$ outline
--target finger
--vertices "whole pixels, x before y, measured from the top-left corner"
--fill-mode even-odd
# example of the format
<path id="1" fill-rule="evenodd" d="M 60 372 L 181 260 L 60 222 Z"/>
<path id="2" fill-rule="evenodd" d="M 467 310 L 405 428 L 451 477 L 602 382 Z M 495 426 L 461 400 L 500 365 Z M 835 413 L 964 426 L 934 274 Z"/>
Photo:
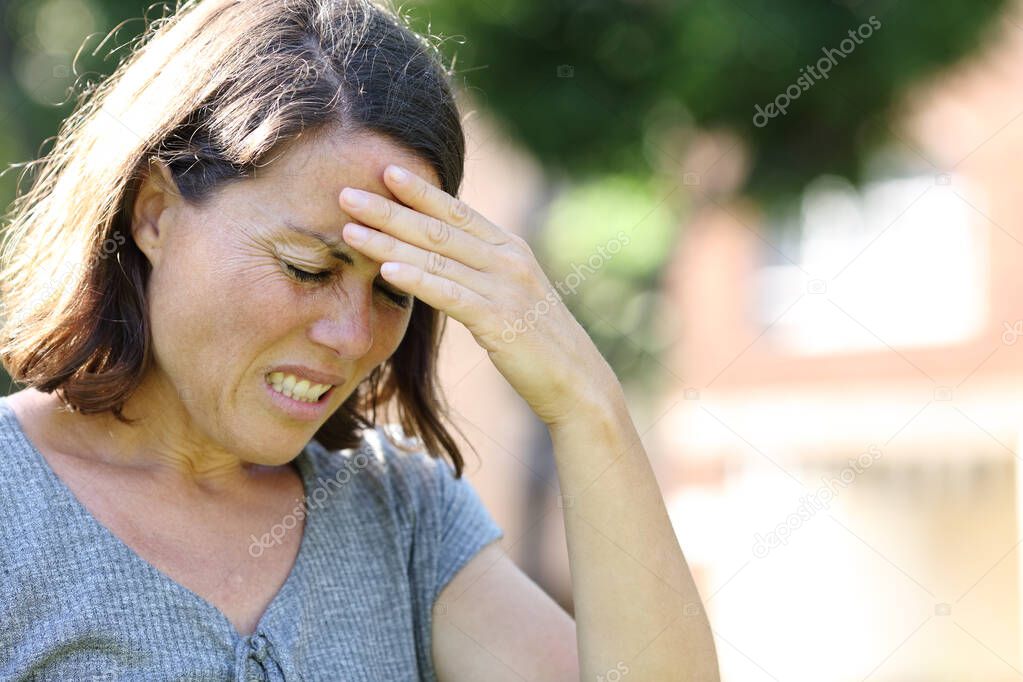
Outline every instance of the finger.
<path id="1" fill-rule="evenodd" d="M 488 303 L 486 299 L 470 289 L 448 278 L 432 274 L 410 264 L 387 261 L 381 267 L 381 276 L 395 286 L 421 300 L 432 307 L 445 313 L 470 329 L 477 328 L 481 322 L 481 317 L 487 309 Z"/>
<path id="2" fill-rule="evenodd" d="M 509 240 L 509 233 L 495 225 L 473 209 L 465 202 L 451 195 L 403 167 L 391 164 L 387 167 L 383 175 L 386 186 L 401 202 L 418 211 L 455 227 L 493 245 L 505 245 Z"/>
<path id="3" fill-rule="evenodd" d="M 487 279 L 484 274 L 457 261 L 434 251 L 429 251 L 404 242 L 387 233 L 354 223 L 348 223 L 343 227 L 342 234 L 346 242 L 350 244 L 368 257 L 378 262 L 397 262 L 414 266 L 418 269 L 430 274 L 449 279 L 458 284 L 486 296 L 487 292 Z M 358 235 L 360 227 L 365 233 Z"/>
<path id="4" fill-rule="evenodd" d="M 380 229 L 402 241 L 432 252 L 437 252 L 473 268 L 482 269 L 488 261 L 487 250 L 491 246 L 471 234 L 377 194 L 352 188 L 345 188 L 340 195 L 342 206 L 355 218 L 365 224 Z M 358 204 L 350 203 L 352 197 L 363 200 Z"/>

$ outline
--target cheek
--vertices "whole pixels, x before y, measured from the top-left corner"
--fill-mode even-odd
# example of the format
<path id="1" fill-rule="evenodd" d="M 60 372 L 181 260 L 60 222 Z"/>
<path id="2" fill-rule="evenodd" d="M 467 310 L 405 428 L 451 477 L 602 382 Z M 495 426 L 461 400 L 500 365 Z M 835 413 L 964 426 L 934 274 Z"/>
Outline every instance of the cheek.
<path id="1" fill-rule="evenodd" d="M 374 337 L 374 360 L 378 364 L 391 356 L 400 344 L 407 331 L 411 316 L 411 310 L 406 311 L 393 308 L 384 303 L 378 316 Z"/>
<path id="2" fill-rule="evenodd" d="M 243 261 L 236 256 L 202 248 L 196 248 L 188 252 L 177 252 L 169 265 L 153 272 L 148 290 L 155 360 L 179 386 L 203 383 L 202 393 L 218 394 L 237 380 L 246 367 L 238 364 L 253 356 L 262 341 L 287 322 L 283 316 L 295 308 L 287 305 L 279 281 L 271 286 L 267 281 L 271 267 L 264 263 L 258 267 L 253 258 Z"/>

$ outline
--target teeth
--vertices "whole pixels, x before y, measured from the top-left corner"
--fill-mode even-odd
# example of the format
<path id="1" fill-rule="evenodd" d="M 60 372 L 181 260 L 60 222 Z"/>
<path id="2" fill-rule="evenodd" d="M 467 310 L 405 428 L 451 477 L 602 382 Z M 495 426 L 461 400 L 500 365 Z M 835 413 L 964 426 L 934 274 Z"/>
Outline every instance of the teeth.
<path id="1" fill-rule="evenodd" d="M 267 382 L 276 391 L 288 397 L 305 402 L 317 402 L 323 394 L 333 386 L 328 384 L 311 384 L 308 380 L 300 379 L 294 375 L 280 372 L 273 372 L 267 376 Z"/>

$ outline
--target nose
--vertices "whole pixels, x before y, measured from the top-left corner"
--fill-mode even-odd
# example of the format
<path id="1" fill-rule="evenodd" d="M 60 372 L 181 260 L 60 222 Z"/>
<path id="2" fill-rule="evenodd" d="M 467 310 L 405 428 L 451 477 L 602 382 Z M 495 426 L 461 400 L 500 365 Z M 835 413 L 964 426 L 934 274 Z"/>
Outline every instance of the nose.
<path id="1" fill-rule="evenodd" d="M 312 341 L 334 350 L 340 358 L 357 360 L 369 351 L 373 343 L 373 297 L 372 283 L 364 281 L 360 278 L 357 282 L 353 278 L 340 286 L 340 291 L 323 297 L 323 301 L 319 306 L 320 311 L 310 330 L 309 336 Z"/>

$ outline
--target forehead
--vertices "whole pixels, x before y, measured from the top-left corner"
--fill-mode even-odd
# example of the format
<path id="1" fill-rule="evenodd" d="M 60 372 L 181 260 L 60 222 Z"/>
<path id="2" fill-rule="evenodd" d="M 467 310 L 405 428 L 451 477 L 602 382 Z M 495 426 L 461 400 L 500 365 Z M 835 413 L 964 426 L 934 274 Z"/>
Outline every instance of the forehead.
<path id="1" fill-rule="evenodd" d="M 273 198 L 293 204 L 297 201 L 305 209 L 338 210 L 337 198 L 344 187 L 354 187 L 370 191 L 392 199 L 396 199 L 383 182 L 383 170 L 390 164 L 399 164 L 435 186 L 440 187 L 439 177 L 426 161 L 379 134 L 364 132 L 353 133 L 331 129 L 326 131 L 304 134 L 292 141 L 272 157 L 272 162 L 256 171 L 253 180 L 267 189 L 272 186 Z M 329 206 L 319 206 L 328 201 Z"/>

